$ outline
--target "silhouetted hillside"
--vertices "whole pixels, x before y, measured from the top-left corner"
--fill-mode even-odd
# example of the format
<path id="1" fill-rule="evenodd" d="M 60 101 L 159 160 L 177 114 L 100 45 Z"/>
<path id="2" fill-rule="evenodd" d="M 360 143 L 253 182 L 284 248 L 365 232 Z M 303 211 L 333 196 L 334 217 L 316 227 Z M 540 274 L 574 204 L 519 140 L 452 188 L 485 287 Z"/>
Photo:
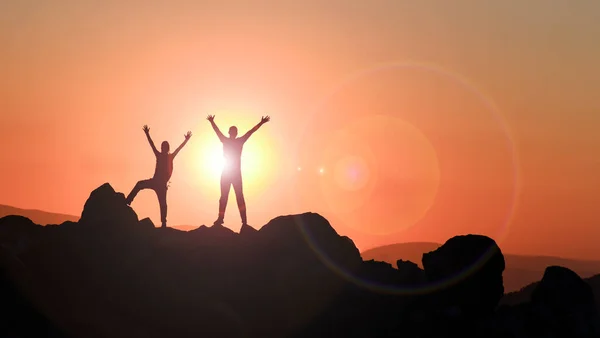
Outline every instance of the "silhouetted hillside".
<path id="1" fill-rule="evenodd" d="M 596 275 L 600 273 L 600 261 L 578 260 L 547 256 L 533 256 L 509 254 L 505 254 L 506 268 L 504 272 L 504 285 L 506 292 L 510 292 L 517 291 L 530 284 L 541 279 L 547 266 L 561 266 L 569 268 L 584 278 Z M 420 263 L 423 254 L 438 248 L 442 244 L 423 242 L 416 242 L 412 243 L 401 243 L 383 246 L 367 250 L 361 253 L 362 258 L 366 260 L 373 259 L 379 261 L 384 261 L 392 264 L 400 259 L 408 260 L 416 262 L 422 267 Z"/>
<path id="2" fill-rule="evenodd" d="M 0 218 L 2 217 L 15 215 L 16 216 L 22 216 L 28 218 L 36 224 L 43 225 L 57 225 L 68 221 L 75 222 L 79 220 L 78 216 L 63 214 L 31 209 L 23 209 L 5 205 L 0 205 Z M 171 227 L 183 231 L 189 231 L 194 229 L 197 227 L 190 225 L 176 225 Z"/>
<path id="3" fill-rule="evenodd" d="M 78 222 L 66 222 L 58 226 L 42 227 L 23 217 L 11 216 L 0 219 L 0 337 L 59 337 L 598 337 L 600 329 L 593 291 L 573 272 L 564 268 L 549 268 L 528 302 L 515 306 L 498 306 L 504 292 L 502 276 L 505 265 L 503 253 L 492 239 L 478 235 L 455 236 L 437 249 L 422 256 L 424 269 L 409 261 L 398 261 L 395 268 L 385 262 L 363 261 L 351 239 L 338 235 L 325 218 L 313 213 L 277 217 L 258 230 L 248 227 L 239 234 L 220 226 L 202 226 L 188 232 L 167 228 L 155 228 L 149 219 L 139 220 L 135 212 L 125 204 L 125 197 L 106 184 L 91 193 Z"/>
<path id="4" fill-rule="evenodd" d="M 67 221 L 71 221 L 76 222 L 80 217 L 64 214 L 54 213 L 38 210 L 26 209 L 22 209 L 10 206 L 4 205 L 0 205 L 0 217 L 15 215 L 23 216 L 28 218 L 37 224 L 44 225 L 60 224 Z"/>
<path id="5" fill-rule="evenodd" d="M 503 298 L 501 302 L 503 304 L 510 305 L 514 305 L 526 302 L 530 299 L 533 292 L 541 282 L 537 281 L 530 284 L 517 291 L 511 292 L 506 294 Z M 600 307 L 600 274 L 596 275 L 588 278 L 582 279 L 590 286 L 594 293 L 595 301 L 597 307 Z"/>

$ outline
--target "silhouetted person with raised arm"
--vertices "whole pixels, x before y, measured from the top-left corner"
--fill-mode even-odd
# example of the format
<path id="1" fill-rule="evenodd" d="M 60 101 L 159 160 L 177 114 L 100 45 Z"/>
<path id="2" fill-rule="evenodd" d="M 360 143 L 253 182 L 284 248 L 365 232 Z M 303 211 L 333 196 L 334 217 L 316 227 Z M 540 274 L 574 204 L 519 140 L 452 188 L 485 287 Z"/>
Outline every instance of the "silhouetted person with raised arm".
<path id="1" fill-rule="evenodd" d="M 161 153 L 157 150 L 149 133 L 149 128 L 146 124 L 143 129 L 156 158 L 156 163 L 155 172 L 153 178 L 137 182 L 137 183 L 126 199 L 126 202 L 129 206 L 140 190 L 147 189 L 151 189 L 155 191 L 159 200 L 162 227 L 166 227 L 167 206 L 166 197 L 168 186 L 167 186 L 172 174 L 173 168 L 173 161 L 176 156 L 189 140 L 192 135 L 192 133 L 188 131 L 184 136 L 185 140 L 183 142 L 173 153 L 169 153 L 170 147 L 169 143 L 166 141 L 162 142 L 161 147 Z"/>
<path id="2" fill-rule="evenodd" d="M 258 124 L 241 137 L 237 138 L 238 132 L 237 127 L 233 126 L 229 128 L 229 137 L 224 136 L 214 121 L 214 115 L 209 115 L 207 118 L 223 145 L 223 150 L 225 162 L 225 166 L 222 173 L 220 182 L 221 192 L 219 203 L 219 214 L 218 218 L 213 225 L 222 225 L 224 221 L 224 216 L 231 186 L 233 186 L 242 222 L 242 226 L 247 225 L 246 207 L 243 192 L 241 165 L 241 157 L 243 146 L 250 136 L 260 128 L 264 124 L 270 121 L 270 116 L 264 116 Z"/>

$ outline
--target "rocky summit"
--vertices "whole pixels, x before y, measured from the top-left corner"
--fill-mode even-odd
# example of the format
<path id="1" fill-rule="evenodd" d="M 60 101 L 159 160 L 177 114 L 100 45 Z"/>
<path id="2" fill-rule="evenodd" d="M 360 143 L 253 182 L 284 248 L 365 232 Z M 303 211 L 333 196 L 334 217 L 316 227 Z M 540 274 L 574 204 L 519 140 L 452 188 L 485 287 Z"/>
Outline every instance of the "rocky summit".
<path id="1" fill-rule="evenodd" d="M 187 232 L 166 228 L 156 228 L 149 219 L 142 219 L 126 204 L 123 194 L 115 192 L 108 183 L 90 193 L 79 221 L 41 227 L 24 217 L 8 216 L 0 219 L 0 336 L 5 337 L 600 337 L 600 327 L 593 289 L 573 271 L 560 267 L 548 267 L 541 281 L 527 290 L 524 300 L 498 306 L 504 295 L 502 276 L 505 264 L 501 250 L 492 239 L 479 235 L 456 236 L 437 249 L 422 256 L 423 270 L 414 262 L 399 260 L 396 267 L 384 262 L 364 261 L 351 239 L 337 234 L 326 219 L 314 212 L 277 217 L 258 230 L 250 227 L 242 228 L 239 234 L 220 226 L 202 226 Z"/>

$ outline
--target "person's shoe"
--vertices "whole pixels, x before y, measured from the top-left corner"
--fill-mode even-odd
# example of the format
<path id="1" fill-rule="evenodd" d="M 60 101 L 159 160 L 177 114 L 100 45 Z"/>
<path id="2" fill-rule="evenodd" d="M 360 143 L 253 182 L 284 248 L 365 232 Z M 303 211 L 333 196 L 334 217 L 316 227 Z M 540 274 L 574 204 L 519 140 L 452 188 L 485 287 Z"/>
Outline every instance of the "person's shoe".
<path id="1" fill-rule="evenodd" d="M 166 222 L 163 222 L 161 226 L 161 228 L 166 228 L 167 227 Z"/>
<path id="2" fill-rule="evenodd" d="M 224 224 L 224 223 L 223 219 L 219 218 L 212 224 L 215 226 L 220 226 Z"/>

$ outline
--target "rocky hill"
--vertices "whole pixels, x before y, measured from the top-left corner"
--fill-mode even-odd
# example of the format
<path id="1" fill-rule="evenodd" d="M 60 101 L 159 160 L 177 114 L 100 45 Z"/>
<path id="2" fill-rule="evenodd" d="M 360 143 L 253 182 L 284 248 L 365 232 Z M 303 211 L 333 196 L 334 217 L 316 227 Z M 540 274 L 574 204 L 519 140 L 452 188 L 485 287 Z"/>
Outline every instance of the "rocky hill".
<path id="1" fill-rule="evenodd" d="M 498 306 L 504 294 L 502 274 L 505 268 L 504 255 L 492 239 L 478 235 L 456 236 L 422 258 L 423 269 L 410 261 L 397 261 L 396 267 L 384 262 L 364 261 L 350 238 L 338 235 L 325 218 L 313 213 L 277 217 L 260 229 L 243 228 L 239 235 L 226 228 L 202 226 L 189 232 L 156 228 L 149 219 L 139 220 L 135 212 L 125 204 L 125 197 L 106 184 L 92 192 L 84 207 L 79 221 L 43 227 L 21 216 L 8 216 L 0 219 L 0 336 L 11 337 L 399 337 L 598 337 L 600 327 L 592 289 L 573 272 L 561 267 L 550 267 L 528 299 L 517 304 Z"/>

